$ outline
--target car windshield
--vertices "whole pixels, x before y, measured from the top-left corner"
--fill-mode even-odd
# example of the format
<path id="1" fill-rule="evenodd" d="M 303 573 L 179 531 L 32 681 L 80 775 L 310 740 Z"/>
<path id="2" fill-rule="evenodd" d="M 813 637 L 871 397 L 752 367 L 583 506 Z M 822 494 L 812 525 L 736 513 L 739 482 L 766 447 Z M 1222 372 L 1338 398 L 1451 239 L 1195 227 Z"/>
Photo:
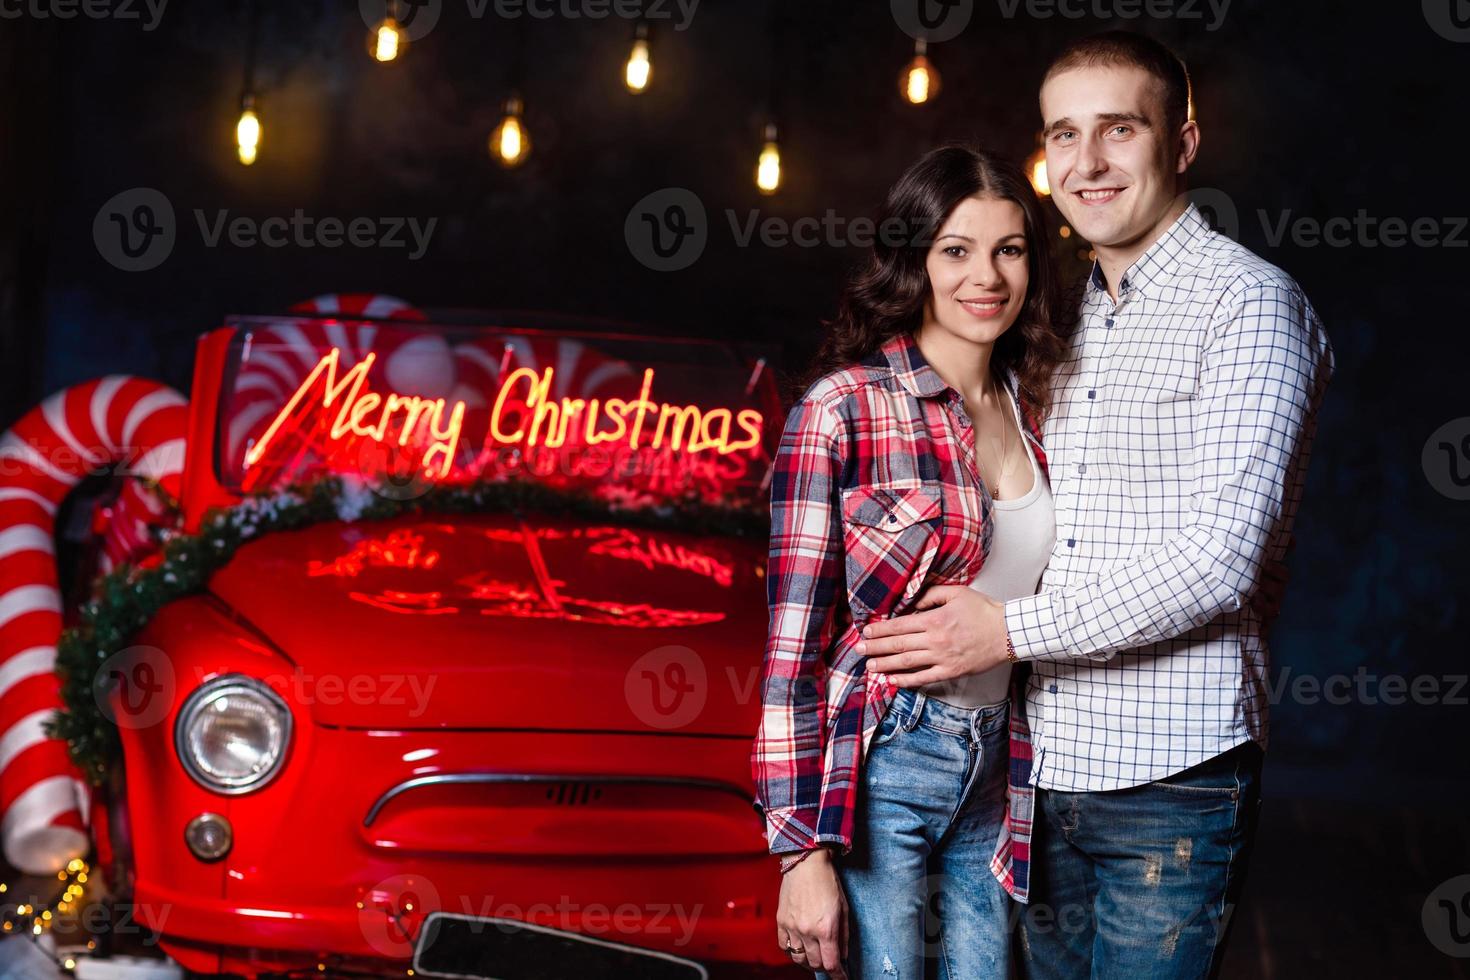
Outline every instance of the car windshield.
<path id="1" fill-rule="evenodd" d="M 763 360 L 746 360 L 731 346 L 701 341 L 526 329 L 513 326 L 460 327 L 419 323 L 276 317 L 233 319 L 234 337 L 220 395 L 215 465 L 221 484 L 237 493 L 270 491 L 325 475 L 353 475 L 409 491 L 431 483 L 528 478 L 630 502 L 695 496 L 708 502 L 751 503 L 760 495 L 777 433 L 769 431 L 777 403 L 770 372 Z"/>

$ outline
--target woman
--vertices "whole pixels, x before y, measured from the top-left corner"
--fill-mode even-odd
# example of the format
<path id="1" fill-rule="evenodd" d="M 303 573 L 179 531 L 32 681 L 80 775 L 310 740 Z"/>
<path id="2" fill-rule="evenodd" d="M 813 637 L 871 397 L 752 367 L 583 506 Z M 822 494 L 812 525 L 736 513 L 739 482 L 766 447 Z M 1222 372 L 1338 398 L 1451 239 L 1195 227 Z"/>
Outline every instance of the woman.
<path id="1" fill-rule="evenodd" d="M 1054 524 L 1036 426 L 1063 342 L 1052 321 L 1053 281 L 1045 214 L 1019 169 L 971 147 L 947 146 L 923 156 L 890 190 L 869 265 L 847 288 L 811 384 L 791 410 L 773 467 L 768 587 L 772 617 L 763 673 L 763 715 L 751 760 L 771 851 L 783 859 L 777 940 L 796 963 L 837 978 L 923 977 L 925 956 L 937 957 L 940 976 L 956 980 L 1007 975 L 1009 895 L 1024 901 L 1029 830 L 1029 745 L 1008 667 L 911 691 L 866 670 L 854 647 L 865 622 L 907 612 L 929 585 L 969 583 L 1000 600 L 1034 592 L 1054 542 Z M 1019 764 L 1008 789 L 1008 749 L 1016 749 Z M 893 240 L 899 227 L 923 239 Z"/>

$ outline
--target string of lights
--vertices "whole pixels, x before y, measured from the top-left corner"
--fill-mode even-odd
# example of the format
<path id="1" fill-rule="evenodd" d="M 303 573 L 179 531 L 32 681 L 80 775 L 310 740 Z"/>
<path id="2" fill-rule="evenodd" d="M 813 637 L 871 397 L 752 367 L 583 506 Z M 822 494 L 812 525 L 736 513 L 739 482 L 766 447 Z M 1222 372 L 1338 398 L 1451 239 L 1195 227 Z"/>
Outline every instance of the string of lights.
<path id="1" fill-rule="evenodd" d="M 526 121 L 524 89 L 524 32 L 518 40 L 509 93 L 502 103 L 500 120 L 487 139 L 490 156 L 508 170 L 521 166 L 528 157 L 533 143 Z M 258 157 L 263 130 L 253 79 L 257 29 L 256 6 L 250 3 L 241 112 L 236 128 L 237 154 L 241 165 L 251 166 Z M 782 185 L 782 162 L 775 111 L 777 48 L 779 40 L 773 13 L 772 28 L 772 83 L 754 171 L 756 188 L 762 195 L 775 195 Z M 930 55 L 928 42 L 916 38 L 913 57 L 903 66 L 898 78 L 900 97 L 915 107 L 932 103 L 941 92 L 940 75 Z M 388 0 L 385 17 L 369 28 L 365 46 L 368 56 L 380 65 L 401 61 L 411 43 L 399 0 Z M 654 81 L 654 52 L 652 30 L 646 19 L 636 21 L 628 56 L 622 67 L 622 85 L 633 97 L 647 92 Z M 1038 194 L 1046 197 L 1050 192 L 1046 177 L 1044 153 L 1039 145 L 1026 164 L 1025 170 Z"/>
<path id="2" fill-rule="evenodd" d="M 0 935 L 13 935 L 29 933 L 36 937 L 54 927 L 59 917 L 67 915 L 78 908 L 87 882 L 90 868 L 86 861 L 79 858 L 69 862 L 66 868 L 57 872 L 56 877 L 61 887 L 48 902 L 39 905 L 23 902 L 0 909 Z M 0 896 L 9 896 L 18 891 L 18 886 L 8 883 L 0 883 Z M 74 962 L 69 961 L 62 965 L 67 969 L 75 968 Z M 95 941 L 89 940 L 86 947 L 95 950 Z"/>

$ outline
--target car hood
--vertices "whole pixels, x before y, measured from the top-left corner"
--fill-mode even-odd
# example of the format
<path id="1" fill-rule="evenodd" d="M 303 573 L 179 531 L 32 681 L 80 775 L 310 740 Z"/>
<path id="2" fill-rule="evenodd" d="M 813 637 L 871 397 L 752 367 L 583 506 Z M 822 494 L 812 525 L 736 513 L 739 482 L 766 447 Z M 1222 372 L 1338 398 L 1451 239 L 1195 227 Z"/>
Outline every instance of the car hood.
<path id="1" fill-rule="evenodd" d="M 321 524 L 248 542 L 211 580 L 210 590 L 293 664 L 283 694 L 320 724 L 381 729 L 448 728 L 571 730 L 752 736 L 758 720 L 760 671 L 767 623 L 763 541 L 682 533 L 605 523 L 496 514 L 471 516 L 416 515 L 386 521 Z"/>

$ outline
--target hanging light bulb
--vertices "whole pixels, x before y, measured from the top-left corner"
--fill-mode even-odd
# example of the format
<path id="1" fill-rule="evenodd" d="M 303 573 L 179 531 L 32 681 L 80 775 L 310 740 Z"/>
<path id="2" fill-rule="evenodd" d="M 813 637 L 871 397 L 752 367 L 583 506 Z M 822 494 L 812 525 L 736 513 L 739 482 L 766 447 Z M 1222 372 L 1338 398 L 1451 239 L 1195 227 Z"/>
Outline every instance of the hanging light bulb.
<path id="1" fill-rule="evenodd" d="M 781 166 L 776 127 L 773 123 L 768 123 L 764 130 L 764 144 L 760 154 L 756 171 L 756 183 L 759 191 L 766 195 L 772 195 L 778 190 L 781 180 Z"/>
<path id="2" fill-rule="evenodd" d="M 651 65 L 647 25 L 640 22 L 635 29 L 634 39 L 630 54 L 625 66 L 624 80 L 627 88 L 631 93 L 638 94 L 646 90 L 651 78 Z"/>
<path id="3" fill-rule="evenodd" d="M 940 88 L 939 76 L 932 63 L 927 57 L 927 42 L 922 39 L 915 39 L 915 54 L 905 67 L 899 78 L 900 90 L 904 98 L 913 104 L 923 104 L 936 97 Z"/>
<path id="4" fill-rule="evenodd" d="M 1025 166 L 1025 172 L 1035 192 L 1041 196 L 1049 196 L 1051 192 L 1047 172 L 1044 146 L 1039 146 L 1027 160 Z"/>
<path id="5" fill-rule="evenodd" d="M 490 153 L 505 167 L 512 168 L 521 164 L 529 153 L 531 148 L 531 142 L 522 120 L 523 106 L 521 98 L 517 95 L 512 95 L 505 103 L 504 116 L 489 138 Z"/>
<path id="6" fill-rule="evenodd" d="M 396 3 L 390 3 L 386 17 L 370 30 L 367 40 L 367 49 L 370 56 L 380 63 L 392 62 L 402 55 L 408 46 L 408 38 L 402 24 L 396 17 Z"/>
<path id="7" fill-rule="evenodd" d="M 236 137 L 238 157 L 242 165 L 249 166 L 256 161 L 263 128 L 254 107 L 254 95 L 247 92 L 242 98 L 242 110 L 236 128 Z"/>

